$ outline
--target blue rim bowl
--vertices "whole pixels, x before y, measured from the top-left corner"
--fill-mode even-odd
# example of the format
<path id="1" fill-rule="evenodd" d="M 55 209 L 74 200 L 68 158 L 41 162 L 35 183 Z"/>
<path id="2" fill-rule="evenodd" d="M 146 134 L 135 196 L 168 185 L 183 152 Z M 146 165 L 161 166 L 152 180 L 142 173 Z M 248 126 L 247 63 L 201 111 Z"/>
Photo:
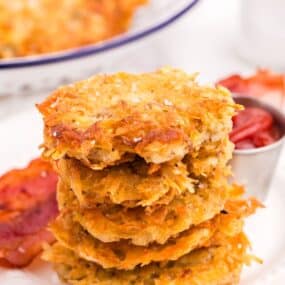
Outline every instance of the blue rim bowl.
<path id="1" fill-rule="evenodd" d="M 77 48 L 72 49 L 67 51 L 63 51 L 50 54 L 32 56 L 19 58 L 9 59 L 0 60 L 0 70 L 7 69 L 20 68 L 40 65 L 60 62 L 79 58 L 97 54 L 119 47 L 123 46 L 152 34 L 166 27 L 174 22 L 194 7 L 200 0 L 188 0 L 186 5 L 174 14 L 167 18 L 143 30 L 135 32 L 132 34 L 127 34 L 110 39 L 101 43 L 93 44 Z"/>

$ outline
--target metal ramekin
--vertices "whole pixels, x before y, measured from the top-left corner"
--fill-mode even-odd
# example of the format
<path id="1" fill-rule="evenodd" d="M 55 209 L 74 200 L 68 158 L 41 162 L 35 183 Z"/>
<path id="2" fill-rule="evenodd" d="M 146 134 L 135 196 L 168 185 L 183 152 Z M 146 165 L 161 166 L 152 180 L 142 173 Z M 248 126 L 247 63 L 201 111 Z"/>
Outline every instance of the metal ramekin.
<path id="1" fill-rule="evenodd" d="M 277 109 L 257 99 L 251 97 L 235 96 L 234 98 L 235 102 L 245 106 L 246 107 L 259 107 L 268 111 L 272 114 L 274 119 L 281 131 L 281 138 L 276 142 L 267 146 L 254 149 L 234 150 L 234 154 L 231 163 L 233 171 L 233 178 L 236 182 L 245 186 L 249 195 L 253 195 L 263 201 L 265 200 L 269 191 L 271 182 L 274 175 L 275 169 L 278 162 L 285 138 L 285 116 Z"/>

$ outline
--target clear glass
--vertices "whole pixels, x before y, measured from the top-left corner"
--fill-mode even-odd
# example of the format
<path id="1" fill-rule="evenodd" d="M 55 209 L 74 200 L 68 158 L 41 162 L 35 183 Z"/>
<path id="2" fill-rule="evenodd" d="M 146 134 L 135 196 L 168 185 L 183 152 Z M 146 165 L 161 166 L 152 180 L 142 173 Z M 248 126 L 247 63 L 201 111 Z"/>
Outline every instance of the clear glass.
<path id="1" fill-rule="evenodd" d="M 284 54 L 285 48 L 285 0 L 241 0 L 241 13 L 240 20 L 241 36 L 239 40 L 239 51 L 241 56 L 258 66 L 269 68 L 273 70 L 284 71 L 285 69 L 285 58 Z"/>

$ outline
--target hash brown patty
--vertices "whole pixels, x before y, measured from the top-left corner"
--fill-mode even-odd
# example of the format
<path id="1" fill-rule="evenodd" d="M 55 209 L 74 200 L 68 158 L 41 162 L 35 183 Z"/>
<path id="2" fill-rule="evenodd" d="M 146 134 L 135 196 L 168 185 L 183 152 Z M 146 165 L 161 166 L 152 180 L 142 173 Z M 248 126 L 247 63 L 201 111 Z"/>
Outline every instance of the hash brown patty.
<path id="1" fill-rule="evenodd" d="M 195 249 L 214 244 L 220 244 L 220 241 L 224 239 L 224 236 L 234 236 L 242 231 L 244 218 L 254 212 L 260 204 L 253 199 L 251 200 L 245 200 L 229 201 L 225 208 L 225 210 L 210 220 L 196 226 L 190 228 L 179 235 L 175 238 L 169 239 L 165 244 L 161 245 L 153 243 L 146 247 L 134 245 L 127 241 L 123 241 L 110 243 L 104 243 L 94 238 L 79 225 L 73 218 L 73 211 L 63 211 L 51 226 L 51 229 L 56 238 L 61 244 L 75 252 L 81 257 L 92 262 L 98 263 L 104 268 L 113 268 L 129 270 L 133 269 L 138 265 L 144 266 L 152 262 L 158 262 L 175 260 Z"/>
<path id="2" fill-rule="evenodd" d="M 234 285 L 239 283 L 239 278 L 241 270 L 244 264 L 248 262 L 249 257 L 247 255 L 248 241 L 244 234 L 241 233 L 236 236 L 226 239 L 222 245 L 205 248 L 197 249 L 173 262 L 153 263 L 143 267 L 136 267 L 133 271 L 129 271 L 112 269 L 104 269 L 98 265 L 80 258 L 72 251 L 57 243 L 47 250 L 44 255 L 45 259 L 54 263 L 55 269 L 62 280 L 71 285 L 132 285 L 183 285 L 187 284 L 196 285 Z"/>
<path id="3" fill-rule="evenodd" d="M 189 75 L 180 70 L 169 68 L 164 68 L 155 72 L 142 74 L 119 73 L 111 75 L 98 75 L 77 83 L 59 88 L 42 103 L 37 106 L 44 119 L 44 134 L 43 155 L 53 160 L 65 157 L 75 158 L 82 161 L 88 167 L 99 170 L 109 166 L 132 160 L 138 155 L 147 162 L 158 164 L 175 159 L 180 160 L 188 153 L 192 151 L 198 151 L 202 146 L 211 142 L 217 142 L 227 137 L 232 127 L 232 118 L 239 106 L 233 103 L 231 95 L 227 90 L 220 87 L 214 87 L 200 86 L 193 75 Z"/>
<path id="4" fill-rule="evenodd" d="M 128 207 L 144 206 L 142 207 L 164 204 L 175 195 L 181 194 L 187 191 L 193 193 L 195 185 L 195 180 L 190 178 L 187 169 L 187 165 L 181 162 L 170 162 L 159 165 L 147 165 L 142 159 L 106 168 L 100 171 L 88 168 L 79 161 L 74 159 L 60 159 L 56 164 L 57 171 L 66 185 L 70 187 L 76 196 L 81 206 L 87 208 L 96 207 L 97 204 L 119 204 Z"/>
<path id="5" fill-rule="evenodd" d="M 95 43 L 112 37 L 118 34 L 125 32 L 129 26 L 133 15 L 136 9 L 140 4 L 144 4 L 146 0 L 102 0 L 98 1 L 90 0 L 40 0 L 34 1 L 20 0 L 4 1 L 0 1 L 0 58 L 9 58 L 29 56 L 60 51 Z"/>
<path id="6" fill-rule="evenodd" d="M 197 190 L 196 193 L 185 192 L 184 194 L 175 196 L 169 204 L 156 206 L 147 209 L 142 207 L 130 208 L 125 208 L 119 205 L 108 205 L 104 204 L 91 208 L 81 208 L 71 189 L 60 181 L 58 185 L 58 200 L 59 206 L 62 211 L 69 210 L 74 213 L 74 219 L 93 236 L 103 242 L 114 242 L 123 239 L 129 239 L 133 244 L 144 246 L 150 243 L 155 242 L 162 244 L 172 237 L 187 229 L 191 226 L 199 224 L 212 218 L 223 209 L 226 201 L 231 195 L 231 188 L 225 183 L 221 181 L 215 185 L 205 185 Z"/>

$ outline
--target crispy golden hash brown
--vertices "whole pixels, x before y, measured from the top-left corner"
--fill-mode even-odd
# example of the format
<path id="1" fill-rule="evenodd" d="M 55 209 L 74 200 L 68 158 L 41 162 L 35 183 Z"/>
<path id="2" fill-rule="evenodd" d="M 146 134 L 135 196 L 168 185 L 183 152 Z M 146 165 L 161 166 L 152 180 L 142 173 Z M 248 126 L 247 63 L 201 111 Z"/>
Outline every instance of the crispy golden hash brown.
<path id="1" fill-rule="evenodd" d="M 60 181 L 58 187 L 58 200 L 59 206 L 63 211 L 65 208 L 70 209 L 74 212 L 74 219 L 80 223 L 92 236 L 104 242 L 111 242 L 118 241 L 122 239 L 129 239 L 133 244 L 140 245 L 146 245 L 152 242 L 163 244 L 171 237 L 189 228 L 190 226 L 199 224 L 213 217 L 223 209 L 226 201 L 231 195 L 229 186 L 225 183 L 220 182 L 220 185 L 205 185 L 197 189 L 196 193 L 185 192 L 184 194 L 178 195 L 167 205 L 156 206 L 152 208 L 146 209 L 142 207 L 131 208 L 127 209 L 119 205 L 99 205 L 91 209 L 78 207 L 78 203 L 73 193 L 65 184 Z"/>
<path id="2" fill-rule="evenodd" d="M 102 0 L 98 1 L 90 0 L 43 0 L 31 1 L 23 0 L 3 1 L 0 1 L 0 58 L 22 57 L 23 56 L 59 51 L 94 43 L 104 40 L 126 31 L 129 26 L 132 16 L 139 5 L 148 2 L 145 0 Z"/>
<path id="3" fill-rule="evenodd" d="M 132 162 L 126 163 L 116 166 L 110 167 L 100 171 L 93 170 L 86 167 L 76 159 L 61 159 L 56 164 L 58 172 L 63 180 L 74 192 L 82 207 L 93 207 L 100 203 L 111 204 L 121 204 L 127 207 L 144 206 L 166 203 L 168 199 L 185 191 L 194 192 L 194 180 L 189 177 L 186 164 L 179 162 L 166 163 L 161 165 L 148 165 L 141 159 Z"/>
<path id="4" fill-rule="evenodd" d="M 146 265 L 153 261 L 175 260 L 181 256 L 189 252 L 194 249 L 202 246 L 210 240 L 215 230 L 206 227 L 197 229 L 193 231 L 189 231 L 173 242 L 169 241 L 166 245 L 157 245 L 153 244 L 146 247 L 142 247 L 129 244 L 127 241 L 123 241 L 115 243 L 102 243 L 84 231 L 84 229 L 77 223 L 72 221 L 70 215 L 62 214 L 52 226 L 52 231 L 58 241 L 66 247 L 71 249 L 84 259 L 100 264 L 103 268 L 113 268 L 130 270 L 139 265 Z"/>
<path id="5" fill-rule="evenodd" d="M 155 263 L 142 267 L 136 267 L 133 271 L 129 271 L 112 269 L 104 269 L 96 264 L 84 260 L 80 258 L 72 251 L 57 243 L 47 250 L 44 255 L 45 259 L 55 264 L 55 269 L 63 281 L 73 285 L 134 285 L 164 285 L 168 284 L 177 285 L 184 285 L 188 284 L 195 285 L 234 285 L 239 283 L 239 278 L 242 267 L 250 262 L 250 258 L 247 254 L 248 242 L 244 234 L 241 233 L 236 236 L 225 239 L 222 245 L 205 248 L 197 249 L 173 262 Z"/>
<path id="6" fill-rule="evenodd" d="M 29 163 L 27 167 L 20 169 L 13 169 L 0 177 L 0 266 L 17 267 L 22 267 L 28 265 L 42 250 L 42 243 L 49 243 L 54 241 L 54 237 L 46 228 L 49 222 L 55 218 L 58 212 L 55 191 L 56 193 L 57 176 L 49 163 L 39 159 L 35 159 Z"/>
<path id="7" fill-rule="evenodd" d="M 103 268 L 132 269 L 139 265 L 146 265 L 152 262 L 158 262 L 168 260 L 175 260 L 197 248 L 214 244 L 220 245 L 220 240 L 224 240 L 224 235 L 230 236 L 234 236 L 242 231 L 244 217 L 254 212 L 259 203 L 254 200 L 242 201 L 229 201 L 225 208 L 226 213 L 221 213 L 210 220 L 196 226 L 192 227 L 179 235 L 178 237 L 170 239 L 165 244 L 161 245 L 153 243 L 146 247 L 133 245 L 128 241 L 124 241 L 109 243 L 104 243 L 94 238 L 81 227 L 73 218 L 73 211 L 63 211 L 52 225 L 51 229 L 56 238 L 61 244 L 77 253 L 81 257 L 87 260 L 100 264 Z"/>
<path id="8" fill-rule="evenodd" d="M 238 107 L 233 101 L 229 92 L 222 88 L 199 86 L 194 76 L 172 68 L 164 68 L 155 72 L 137 75 L 124 73 L 119 73 L 112 75 L 98 75 L 83 81 L 63 87 L 57 90 L 42 103 L 38 107 L 43 116 L 45 128 L 44 133 L 45 141 L 43 147 L 45 157 L 55 160 L 66 156 L 79 159 L 92 169 L 100 169 L 126 161 L 133 160 L 135 155 L 142 157 L 146 162 L 161 163 L 175 159 L 182 159 L 188 152 L 197 151 L 210 142 L 219 144 L 228 134 L 232 127 L 231 119 Z"/>

